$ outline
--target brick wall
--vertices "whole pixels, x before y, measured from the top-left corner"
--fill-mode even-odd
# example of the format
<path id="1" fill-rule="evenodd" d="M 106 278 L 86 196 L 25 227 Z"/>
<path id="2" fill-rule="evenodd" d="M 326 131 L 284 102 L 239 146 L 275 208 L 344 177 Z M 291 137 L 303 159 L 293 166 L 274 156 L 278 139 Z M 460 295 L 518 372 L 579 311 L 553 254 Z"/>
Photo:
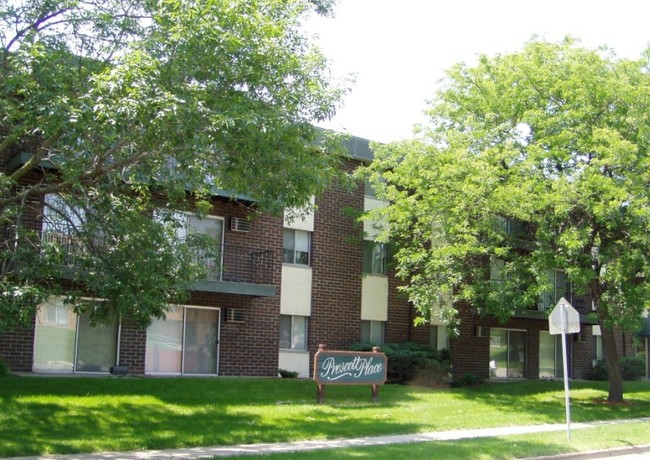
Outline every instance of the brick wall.
<path id="1" fill-rule="evenodd" d="M 308 348 L 310 352 L 316 353 L 319 344 L 324 343 L 331 349 L 345 349 L 352 343 L 360 340 L 361 294 L 363 260 L 362 229 L 354 223 L 354 218 L 344 213 L 345 208 L 363 210 L 363 186 L 350 191 L 340 187 L 334 187 L 321 196 L 316 198 L 317 209 L 314 218 L 314 233 L 312 237 L 312 268 L 313 272 L 312 293 L 312 308 L 309 323 Z"/>
<path id="2" fill-rule="evenodd" d="M 33 361 L 34 337 L 34 329 L 32 329 L 0 333 L 0 355 L 9 368 L 13 372 L 31 372 Z"/>
<path id="3" fill-rule="evenodd" d="M 146 338 L 146 330 L 131 321 L 123 321 L 121 325 L 119 352 L 119 362 L 120 366 L 127 366 L 129 374 L 138 375 L 144 374 L 145 364 Z"/>

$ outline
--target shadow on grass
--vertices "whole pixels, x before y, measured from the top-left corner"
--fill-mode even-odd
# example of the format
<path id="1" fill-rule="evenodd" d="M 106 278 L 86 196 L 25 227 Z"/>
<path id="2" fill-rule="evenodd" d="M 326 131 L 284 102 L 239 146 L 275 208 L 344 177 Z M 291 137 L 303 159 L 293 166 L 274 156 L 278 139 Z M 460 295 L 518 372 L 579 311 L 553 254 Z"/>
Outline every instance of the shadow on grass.
<path id="1" fill-rule="evenodd" d="M 19 456 L 52 453 L 69 453 L 226 445 L 311 439 L 316 440 L 363 436 L 412 433 L 445 429 L 543 423 L 562 423 L 564 419 L 563 382 L 539 382 L 493 383 L 457 389 L 432 389 L 391 385 L 381 387 L 379 404 L 370 402 L 370 386 L 327 386 L 325 404 L 316 404 L 316 385 L 310 380 L 216 378 L 114 378 L 10 376 L 0 379 L 0 456 Z M 609 406 L 593 403 L 593 399 L 606 397 L 606 382 L 574 382 L 572 386 L 573 421 L 584 421 L 642 417 L 650 413 L 650 383 L 632 382 L 626 388 L 630 406 Z"/>
<path id="2" fill-rule="evenodd" d="M 530 423 L 562 423 L 565 418 L 565 398 L 563 381 L 525 381 L 501 383 L 489 383 L 457 389 L 454 393 L 455 397 L 465 400 L 475 400 L 499 410 L 507 408 L 509 412 L 517 412 L 523 414 L 530 414 L 535 417 Z M 624 383 L 626 405 L 603 405 L 602 400 L 607 398 L 608 392 L 607 382 L 585 381 L 572 381 L 569 386 L 570 404 L 573 421 L 580 422 L 646 417 L 650 411 L 650 382 L 641 381 Z"/>
<path id="3" fill-rule="evenodd" d="M 44 454 L 171 448 L 287 441 L 298 439 L 322 439 L 347 437 L 350 433 L 348 423 L 354 423 L 356 432 L 376 435 L 391 432 L 415 432 L 419 425 L 385 421 L 378 423 L 364 412 L 375 409 L 379 406 L 370 402 L 370 388 L 342 387 L 328 392 L 328 404 L 317 405 L 315 385 L 312 381 L 290 381 L 247 379 L 107 378 L 57 377 L 15 377 L 0 378 L 0 456 L 20 456 Z"/>
<path id="4" fill-rule="evenodd" d="M 565 443 L 556 443 L 521 441 L 513 441 L 506 438 L 483 438 L 463 440 L 376 446 L 362 448 L 330 449 L 306 452 L 285 453 L 265 455 L 264 459 L 298 459 L 313 460 L 358 459 L 391 460 L 398 458 L 425 459 L 432 460 L 465 459 L 504 459 L 527 458 L 536 456 L 560 454 L 573 451 Z M 237 458 L 254 458 L 251 456 L 243 456 Z"/>

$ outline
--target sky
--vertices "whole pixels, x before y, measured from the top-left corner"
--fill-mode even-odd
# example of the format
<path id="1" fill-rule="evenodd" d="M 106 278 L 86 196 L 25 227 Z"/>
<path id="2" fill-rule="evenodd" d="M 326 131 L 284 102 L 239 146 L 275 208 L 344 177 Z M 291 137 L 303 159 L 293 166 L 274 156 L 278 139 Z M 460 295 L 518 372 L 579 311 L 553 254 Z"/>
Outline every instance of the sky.
<path id="1" fill-rule="evenodd" d="M 650 0 L 547 0 L 543 1 L 521 0 L 338 0 L 334 18 L 313 18 L 304 26 L 329 59 L 333 78 L 354 75 L 355 81 L 336 116 L 320 126 L 379 142 L 389 142 L 412 137 L 413 125 L 426 122 L 424 112 L 446 70 L 460 62 L 473 64 L 481 54 L 491 56 L 519 51 L 534 35 L 552 41 L 558 41 L 569 35 L 577 39 L 588 49 L 605 45 L 613 49 L 619 58 L 639 58 L 650 42 Z"/>

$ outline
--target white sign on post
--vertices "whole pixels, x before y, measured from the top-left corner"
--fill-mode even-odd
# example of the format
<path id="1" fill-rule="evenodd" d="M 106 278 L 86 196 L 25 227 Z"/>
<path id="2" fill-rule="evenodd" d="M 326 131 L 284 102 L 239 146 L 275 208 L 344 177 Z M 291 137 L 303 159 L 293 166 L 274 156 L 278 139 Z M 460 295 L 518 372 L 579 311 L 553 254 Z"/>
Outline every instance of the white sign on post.
<path id="1" fill-rule="evenodd" d="M 580 319 L 579 314 L 566 299 L 561 298 L 550 314 L 549 319 L 549 331 L 551 335 L 562 334 L 562 347 L 565 399 L 566 418 L 567 428 L 567 439 L 571 440 L 570 427 L 570 401 L 569 394 L 567 353 L 566 346 L 566 333 L 580 333 Z"/>
<path id="2" fill-rule="evenodd" d="M 579 313 L 571 305 L 567 300 L 562 297 L 552 311 L 549 317 L 549 332 L 553 335 L 564 333 L 580 333 L 580 320 Z"/>

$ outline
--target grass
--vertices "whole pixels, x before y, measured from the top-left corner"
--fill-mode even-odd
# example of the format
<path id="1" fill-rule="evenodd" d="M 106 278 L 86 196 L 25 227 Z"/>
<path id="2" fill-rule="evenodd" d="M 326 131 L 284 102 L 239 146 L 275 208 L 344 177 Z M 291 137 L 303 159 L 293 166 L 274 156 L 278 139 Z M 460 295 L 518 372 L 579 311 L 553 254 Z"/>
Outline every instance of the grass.
<path id="1" fill-rule="evenodd" d="M 316 391 L 314 382 L 294 379 L 251 379 L 109 378 L 9 376 L 0 378 L 0 456 L 14 456 L 187 447 L 383 435 L 456 429 L 565 422 L 563 382 L 533 381 L 491 384 L 455 389 L 432 389 L 410 386 L 387 385 L 381 388 L 379 404 L 370 403 L 370 388 L 365 386 L 327 387 L 326 404 L 315 404 Z M 650 413 L 650 382 L 625 382 L 626 405 L 615 406 L 599 403 L 607 394 L 606 382 L 571 382 L 572 420 L 576 422 L 644 417 Z"/>
<path id="2" fill-rule="evenodd" d="M 567 441 L 565 431 L 523 435 L 435 442 L 380 446 L 361 448 L 334 449 L 295 453 L 283 453 L 264 455 L 263 459 L 304 460 L 370 459 L 375 460 L 391 460 L 398 458 L 437 460 L 458 459 L 493 460 L 517 459 L 566 453 L 623 448 L 635 445 L 644 445 L 650 442 L 650 426 L 646 421 L 621 425 L 605 426 L 572 431 L 571 442 Z M 259 456 L 240 456 L 239 458 L 259 458 Z"/>

